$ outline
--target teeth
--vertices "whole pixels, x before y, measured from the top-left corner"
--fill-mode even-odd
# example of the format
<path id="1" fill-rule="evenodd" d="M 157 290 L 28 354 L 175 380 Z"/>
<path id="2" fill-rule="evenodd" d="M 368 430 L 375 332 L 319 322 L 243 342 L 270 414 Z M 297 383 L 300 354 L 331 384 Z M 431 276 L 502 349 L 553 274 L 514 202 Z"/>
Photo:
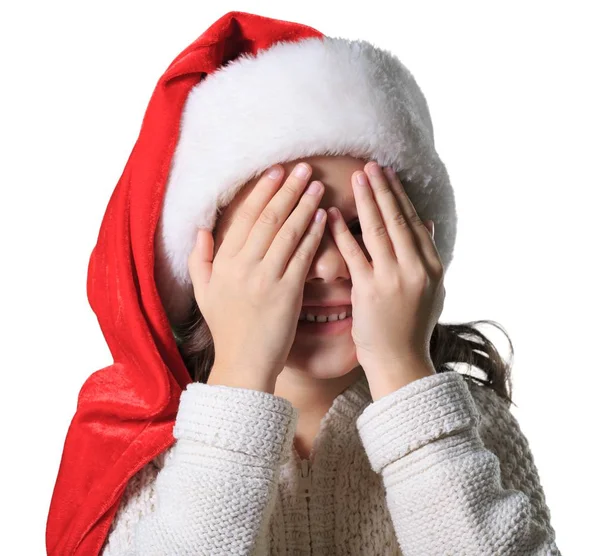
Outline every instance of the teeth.
<path id="1" fill-rule="evenodd" d="M 328 316 L 322 315 L 316 315 L 309 313 L 301 313 L 299 319 L 300 321 L 319 322 L 330 322 L 344 319 L 348 316 L 351 316 L 351 312 L 343 312 L 339 314 L 333 314 Z"/>

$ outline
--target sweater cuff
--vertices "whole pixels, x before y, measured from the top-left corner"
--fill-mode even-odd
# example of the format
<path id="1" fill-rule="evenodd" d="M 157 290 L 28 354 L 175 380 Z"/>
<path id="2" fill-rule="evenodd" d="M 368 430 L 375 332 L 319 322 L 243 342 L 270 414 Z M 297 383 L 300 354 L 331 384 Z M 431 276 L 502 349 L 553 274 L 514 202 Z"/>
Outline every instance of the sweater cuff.
<path id="1" fill-rule="evenodd" d="M 286 399 L 263 391 L 220 385 L 209 385 L 199 382 L 191 382 L 182 393 L 173 431 L 173 437 L 200 442 L 209 446 L 241 453 L 258 459 L 270 465 L 281 464 L 287 460 L 293 443 L 298 415 L 298 410 Z"/>
<path id="2" fill-rule="evenodd" d="M 379 474 L 386 466 L 425 445 L 443 437 L 471 429 L 479 424 L 481 417 L 464 379 L 458 371 L 447 371 L 418 379 L 368 405 L 358 418 L 356 423 L 358 432 L 373 470 Z"/>

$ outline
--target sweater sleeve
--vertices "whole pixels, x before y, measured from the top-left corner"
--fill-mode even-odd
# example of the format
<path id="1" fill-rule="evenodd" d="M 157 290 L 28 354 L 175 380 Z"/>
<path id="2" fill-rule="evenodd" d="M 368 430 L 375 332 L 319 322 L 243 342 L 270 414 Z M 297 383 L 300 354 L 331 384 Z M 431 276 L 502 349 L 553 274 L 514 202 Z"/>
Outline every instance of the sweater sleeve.
<path id="1" fill-rule="evenodd" d="M 267 544 L 268 524 L 274 505 L 280 467 L 290 457 L 297 420 L 298 412 L 288 400 L 262 391 L 193 382 L 182 393 L 173 432 L 176 442 L 169 450 L 145 466 L 129 481 L 102 551 L 102 556 L 229 555 L 264 554 Z"/>
<path id="2" fill-rule="evenodd" d="M 357 419 L 357 429 L 373 470 L 382 476 L 387 504 L 400 548 L 405 556 L 453 555 L 478 556 L 560 556 L 544 495 L 529 445 L 507 403 L 488 387 L 472 384 L 455 370 L 418 379 L 368 405 Z"/>

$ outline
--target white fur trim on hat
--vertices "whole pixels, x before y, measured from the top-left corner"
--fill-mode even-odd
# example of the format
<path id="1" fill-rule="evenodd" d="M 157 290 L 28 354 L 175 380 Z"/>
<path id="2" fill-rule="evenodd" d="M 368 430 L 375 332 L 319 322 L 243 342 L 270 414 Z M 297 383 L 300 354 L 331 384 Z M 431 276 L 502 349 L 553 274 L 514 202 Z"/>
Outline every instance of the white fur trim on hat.
<path id="1" fill-rule="evenodd" d="M 433 128 L 426 100 L 412 75 L 394 55 L 365 41 L 326 37 L 278 43 L 253 55 L 244 54 L 206 77 L 191 89 L 183 110 L 179 140 L 173 157 L 155 242 L 156 258 L 155 279 L 168 317 L 172 324 L 181 324 L 189 315 L 193 301 L 193 292 L 187 264 L 199 227 L 214 229 L 217 209 L 229 204 L 241 187 L 273 164 L 316 155 L 348 155 L 376 161 L 395 170 L 422 220 L 434 220 L 436 246 L 446 270 L 452 260 L 457 221 L 454 194 L 446 169 L 435 150 Z"/>

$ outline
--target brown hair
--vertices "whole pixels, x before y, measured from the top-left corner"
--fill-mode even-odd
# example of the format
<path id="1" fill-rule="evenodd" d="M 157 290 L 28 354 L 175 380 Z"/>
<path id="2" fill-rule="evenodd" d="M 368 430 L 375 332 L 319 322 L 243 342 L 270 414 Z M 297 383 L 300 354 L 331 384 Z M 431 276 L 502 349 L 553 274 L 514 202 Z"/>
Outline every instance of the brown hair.
<path id="1" fill-rule="evenodd" d="M 437 372 L 445 372 L 455 370 L 451 365 L 466 364 L 470 371 L 474 366 L 486 375 L 482 378 L 470 374 L 462 373 L 466 379 L 472 380 L 492 389 L 502 398 L 512 404 L 516 405 L 512 400 L 512 385 L 510 373 L 512 365 L 514 352 L 512 342 L 502 327 L 494 321 L 481 320 L 468 322 L 464 324 L 443 324 L 438 322 L 433 332 L 430 344 L 430 356 Z M 180 326 L 171 326 L 180 353 L 193 381 L 206 383 L 214 361 L 214 346 L 212 336 L 207 324 L 199 310 L 198 305 L 194 302 L 192 313 L 188 322 Z M 510 348 L 510 358 L 508 362 L 503 360 L 495 346 L 476 326 L 484 323 L 496 326 L 507 336 Z"/>

